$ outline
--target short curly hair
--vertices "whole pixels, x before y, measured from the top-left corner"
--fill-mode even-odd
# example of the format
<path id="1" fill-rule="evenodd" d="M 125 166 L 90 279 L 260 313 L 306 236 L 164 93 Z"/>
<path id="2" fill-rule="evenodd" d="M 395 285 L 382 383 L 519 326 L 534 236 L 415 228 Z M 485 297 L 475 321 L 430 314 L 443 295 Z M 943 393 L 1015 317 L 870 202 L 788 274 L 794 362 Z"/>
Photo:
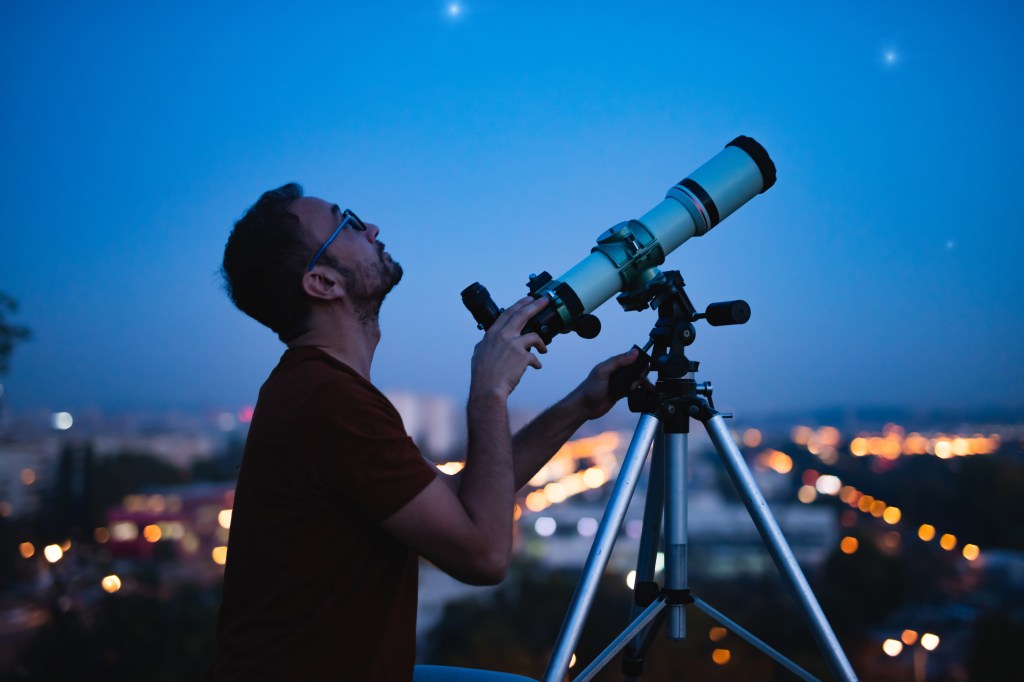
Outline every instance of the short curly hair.
<path id="1" fill-rule="evenodd" d="M 300 284 L 314 249 L 297 215 L 289 211 L 292 202 L 303 196 L 303 189 L 298 183 L 289 183 L 281 187 L 265 192 L 234 226 L 226 243 L 221 271 L 228 296 L 239 309 L 275 332 L 281 341 L 286 342 L 304 332 L 310 311 L 309 298 Z"/>

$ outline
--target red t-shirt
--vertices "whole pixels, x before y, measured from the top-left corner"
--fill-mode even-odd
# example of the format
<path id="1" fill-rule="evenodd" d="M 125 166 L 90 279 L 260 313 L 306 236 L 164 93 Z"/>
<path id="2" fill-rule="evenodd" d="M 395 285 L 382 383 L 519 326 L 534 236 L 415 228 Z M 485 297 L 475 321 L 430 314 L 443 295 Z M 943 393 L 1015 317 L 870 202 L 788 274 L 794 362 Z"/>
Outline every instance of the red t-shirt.
<path id="1" fill-rule="evenodd" d="M 248 435 L 235 496 L 218 629 L 218 652 L 214 667 L 215 680 L 411 680 L 414 661 L 418 570 L 418 557 L 381 528 L 380 522 L 405 505 L 431 482 L 436 475 L 406 433 L 399 414 L 381 392 L 352 369 L 316 348 L 289 349 L 261 389 Z"/>

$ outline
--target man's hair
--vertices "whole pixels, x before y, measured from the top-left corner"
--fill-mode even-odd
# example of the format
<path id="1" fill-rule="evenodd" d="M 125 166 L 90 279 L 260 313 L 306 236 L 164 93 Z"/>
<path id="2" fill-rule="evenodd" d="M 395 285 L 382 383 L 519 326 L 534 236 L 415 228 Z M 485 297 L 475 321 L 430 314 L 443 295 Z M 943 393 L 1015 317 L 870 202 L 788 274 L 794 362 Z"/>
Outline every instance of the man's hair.
<path id="1" fill-rule="evenodd" d="M 285 342 L 305 331 L 305 324 L 310 312 L 309 299 L 300 282 L 315 248 L 309 241 L 298 217 L 288 210 L 292 202 L 303 196 L 303 188 L 294 182 L 265 192 L 235 225 L 226 243 L 222 268 L 227 293 L 235 305 L 242 311 L 271 329 Z"/>

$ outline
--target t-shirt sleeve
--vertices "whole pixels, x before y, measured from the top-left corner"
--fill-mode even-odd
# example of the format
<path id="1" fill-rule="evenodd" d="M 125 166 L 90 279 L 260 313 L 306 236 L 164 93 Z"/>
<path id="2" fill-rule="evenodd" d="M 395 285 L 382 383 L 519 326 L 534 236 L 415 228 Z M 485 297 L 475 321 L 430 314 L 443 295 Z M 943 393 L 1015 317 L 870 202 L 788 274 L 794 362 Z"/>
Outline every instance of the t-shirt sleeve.
<path id="1" fill-rule="evenodd" d="M 383 521 L 410 501 L 437 476 L 435 469 L 426 462 L 415 444 L 406 433 L 398 412 L 384 396 L 370 386 L 354 379 L 325 387 L 317 394 L 309 413 L 317 425 L 314 432 L 320 441 L 314 465 L 317 473 L 330 491 L 376 520 Z"/>

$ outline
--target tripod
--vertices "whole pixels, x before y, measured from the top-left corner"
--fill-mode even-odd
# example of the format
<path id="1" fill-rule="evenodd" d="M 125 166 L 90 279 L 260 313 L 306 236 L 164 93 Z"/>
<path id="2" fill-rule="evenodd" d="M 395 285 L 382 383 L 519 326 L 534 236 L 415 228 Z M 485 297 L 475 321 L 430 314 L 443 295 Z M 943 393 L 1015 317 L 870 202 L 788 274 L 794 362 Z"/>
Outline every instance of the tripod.
<path id="1" fill-rule="evenodd" d="M 619 302 L 627 309 L 657 308 L 660 316 L 640 357 L 630 373 L 613 377 L 613 391 L 621 392 L 649 367 L 659 375 L 654 386 L 646 381 L 629 391 L 629 410 L 641 414 L 542 681 L 563 682 L 574 652 L 648 453 L 653 449 L 637 564 L 631 622 L 573 681 L 588 681 L 624 648 L 623 671 L 629 680 L 641 675 L 645 657 L 662 623 L 670 640 L 683 640 L 686 635 L 685 607 L 692 604 L 804 680 L 817 679 L 692 593 L 688 584 L 687 471 L 689 419 L 702 422 L 785 583 L 803 613 L 834 677 L 845 682 L 858 679 L 849 663 L 724 422 L 725 415 L 714 409 L 711 382 L 697 383 L 693 377 L 699 365 L 685 357 L 684 349 L 695 339 L 694 321 L 705 318 L 711 325 L 742 324 L 749 318 L 749 307 L 741 301 L 712 304 L 705 313 L 697 313 L 683 289 L 684 281 L 676 270 L 661 274 L 639 291 L 619 296 Z M 665 528 L 665 576 L 663 588 L 653 581 L 663 516 Z"/>

